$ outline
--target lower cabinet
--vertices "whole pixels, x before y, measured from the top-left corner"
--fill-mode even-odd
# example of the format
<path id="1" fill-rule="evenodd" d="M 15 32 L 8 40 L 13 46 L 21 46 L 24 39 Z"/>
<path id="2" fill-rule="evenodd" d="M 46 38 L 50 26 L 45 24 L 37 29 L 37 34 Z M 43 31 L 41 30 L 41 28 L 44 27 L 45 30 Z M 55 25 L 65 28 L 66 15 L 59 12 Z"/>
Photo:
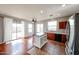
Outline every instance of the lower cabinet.
<path id="1" fill-rule="evenodd" d="M 55 41 L 62 42 L 62 37 L 61 36 L 63 35 L 59 34 L 55 34 Z"/>
<path id="2" fill-rule="evenodd" d="M 65 34 L 61 34 L 51 33 L 47 33 L 47 39 L 56 41 L 64 43 L 66 42 L 66 35 Z"/>
<path id="3" fill-rule="evenodd" d="M 54 40 L 55 40 L 55 34 L 53 33 L 47 33 L 47 39 Z"/>
<path id="4" fill-rule="evenodd" d="M 62 37 L 62 42 L 65 43 L 66 41 L 66 35 L 63 34 Z"/>

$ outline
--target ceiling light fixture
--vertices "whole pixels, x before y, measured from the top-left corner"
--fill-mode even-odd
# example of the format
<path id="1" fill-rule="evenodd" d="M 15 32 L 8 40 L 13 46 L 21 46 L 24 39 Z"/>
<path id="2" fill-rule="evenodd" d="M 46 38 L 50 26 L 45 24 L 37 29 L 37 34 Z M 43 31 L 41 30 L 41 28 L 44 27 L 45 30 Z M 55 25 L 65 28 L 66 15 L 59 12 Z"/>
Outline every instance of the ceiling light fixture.
<path id="1" fill-rule="evenodd" d="M 32 20 L 32 23 L 36 23 L 37 21 L 38 20 L 34 17 Z"/>
<path id="2" fill-rule="evenodd" d="M 41 10 L 40 13 L 43 14 L 43 10 Z"/>
<path id="3" fill-rule="evenodd" d="M 67 4 L 63 4 L 62 7 L 65 7 L 66 5 Z"/>

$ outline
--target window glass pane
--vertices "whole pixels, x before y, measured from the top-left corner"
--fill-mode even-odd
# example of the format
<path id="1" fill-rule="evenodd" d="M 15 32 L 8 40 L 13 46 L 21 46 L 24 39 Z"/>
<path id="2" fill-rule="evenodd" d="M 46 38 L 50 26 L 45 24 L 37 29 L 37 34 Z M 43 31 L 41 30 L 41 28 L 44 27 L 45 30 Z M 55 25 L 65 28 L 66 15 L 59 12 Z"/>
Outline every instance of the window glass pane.
<path id="1" fill-rule="evenodd" d="M 48 22 L 48 30 L 56 31 L 57 27 L 57 21 L 50 21 L 52 22 Z"/>
<path id="2" fill-rule="evenodd" d="M 40 24 L 37 24 L 37 32 L 40 32 Z"/>
<path id="3" fill-rule="evenodd" d="M 37 24 L 37 34 L 39 34 L 43 33 L 43 24 Z"/>
<path id="4" fill-rule="evenodd" d="M 29 32 L 32 32 L 32 30 L 33 29 L 29 28 Z"/>
<path id="5" fill-rule="evenodd" d="M 17 38 L 24 37 L 24 22 L 22 21 L 19 23 L 17 23 Z"/>
<path id="6" fill-rule="evenodd" d="M 28 32 L 31 33 L 32 31 L 32 24 L 28 24 Z"/>
<path id="7" fill-rule="evenodd" d="M 40 31 L 43 32 L 43 24 L 41 24 L 41 26 L 40 29 L 41 27 Z"/>
<path id="8" fill-rule="evenodd" d="M 32 24 L 28 24 L 28 27 L 31 28 L 32 28 Z"/>
<path id="9" fill-rule="evenodd" d="M 15 39 L 16 39 L 16 31 L 17 33 L 16 28 L 16 23 L 13 23 L 12 26 L 12 40 Z"/>
<path id="10" fill-rule="evenodd" d="M 16 33 L 16 24 L 14 22 L 12 25 L 12 32 L 15 33 Z"/>
<path id="11" fill-rule="evenodd" d="M 24 21 L 22 21 L 19 23 L 15 22 L 17 23 L 13 22 L 12 25 L 12 39 L 18 39 L 22 37 L 24 37 Z"/>

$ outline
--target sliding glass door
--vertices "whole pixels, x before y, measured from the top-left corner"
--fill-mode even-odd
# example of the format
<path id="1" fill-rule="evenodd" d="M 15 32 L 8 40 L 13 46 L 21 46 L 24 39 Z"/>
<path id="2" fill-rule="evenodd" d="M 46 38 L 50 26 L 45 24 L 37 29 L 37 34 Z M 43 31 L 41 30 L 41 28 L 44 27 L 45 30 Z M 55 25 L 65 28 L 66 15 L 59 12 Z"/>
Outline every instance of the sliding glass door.
<path id="1" fill-rule="evenodd" d="M 17 23 L 17 36 L 16 34 L 17 38 L 18 39 L 24 37 L 24 22 L 22 20 L 21 23 Z"/>
<path id="2" fill-rule="evenodd" d="M 16 33 L 17 35 L 16 27 L 17 29 L 16 23 L 12 23 L 12 40 L 15 39 L 16 39 Z"/>
<path id="3" fill-rule="evenodd" d="M 12 41 L 14 39 L 18 39 L 24 37 L 24 21 L 19 21 L 21 22 L 13 22 L 12 27 Z"/>

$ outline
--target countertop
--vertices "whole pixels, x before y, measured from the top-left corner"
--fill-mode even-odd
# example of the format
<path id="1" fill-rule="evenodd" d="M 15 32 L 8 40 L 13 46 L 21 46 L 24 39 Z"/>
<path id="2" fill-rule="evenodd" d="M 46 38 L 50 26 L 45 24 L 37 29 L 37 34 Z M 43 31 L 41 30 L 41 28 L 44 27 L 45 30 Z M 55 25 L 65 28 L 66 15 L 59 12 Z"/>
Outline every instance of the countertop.
<path id="1" fill-rule="evenodd" d="M 49 31 L 45 33 L 53 33 L 58 34 L 62 34 L 66 35 L 66 32 L 62 32 L 56 31 Z"/>
<path id="2" fill-rule="evenodd" d="M 38 37 L 40 37 L 45 34 L 43 33 L 37 33 L 36 36 Z"/>

